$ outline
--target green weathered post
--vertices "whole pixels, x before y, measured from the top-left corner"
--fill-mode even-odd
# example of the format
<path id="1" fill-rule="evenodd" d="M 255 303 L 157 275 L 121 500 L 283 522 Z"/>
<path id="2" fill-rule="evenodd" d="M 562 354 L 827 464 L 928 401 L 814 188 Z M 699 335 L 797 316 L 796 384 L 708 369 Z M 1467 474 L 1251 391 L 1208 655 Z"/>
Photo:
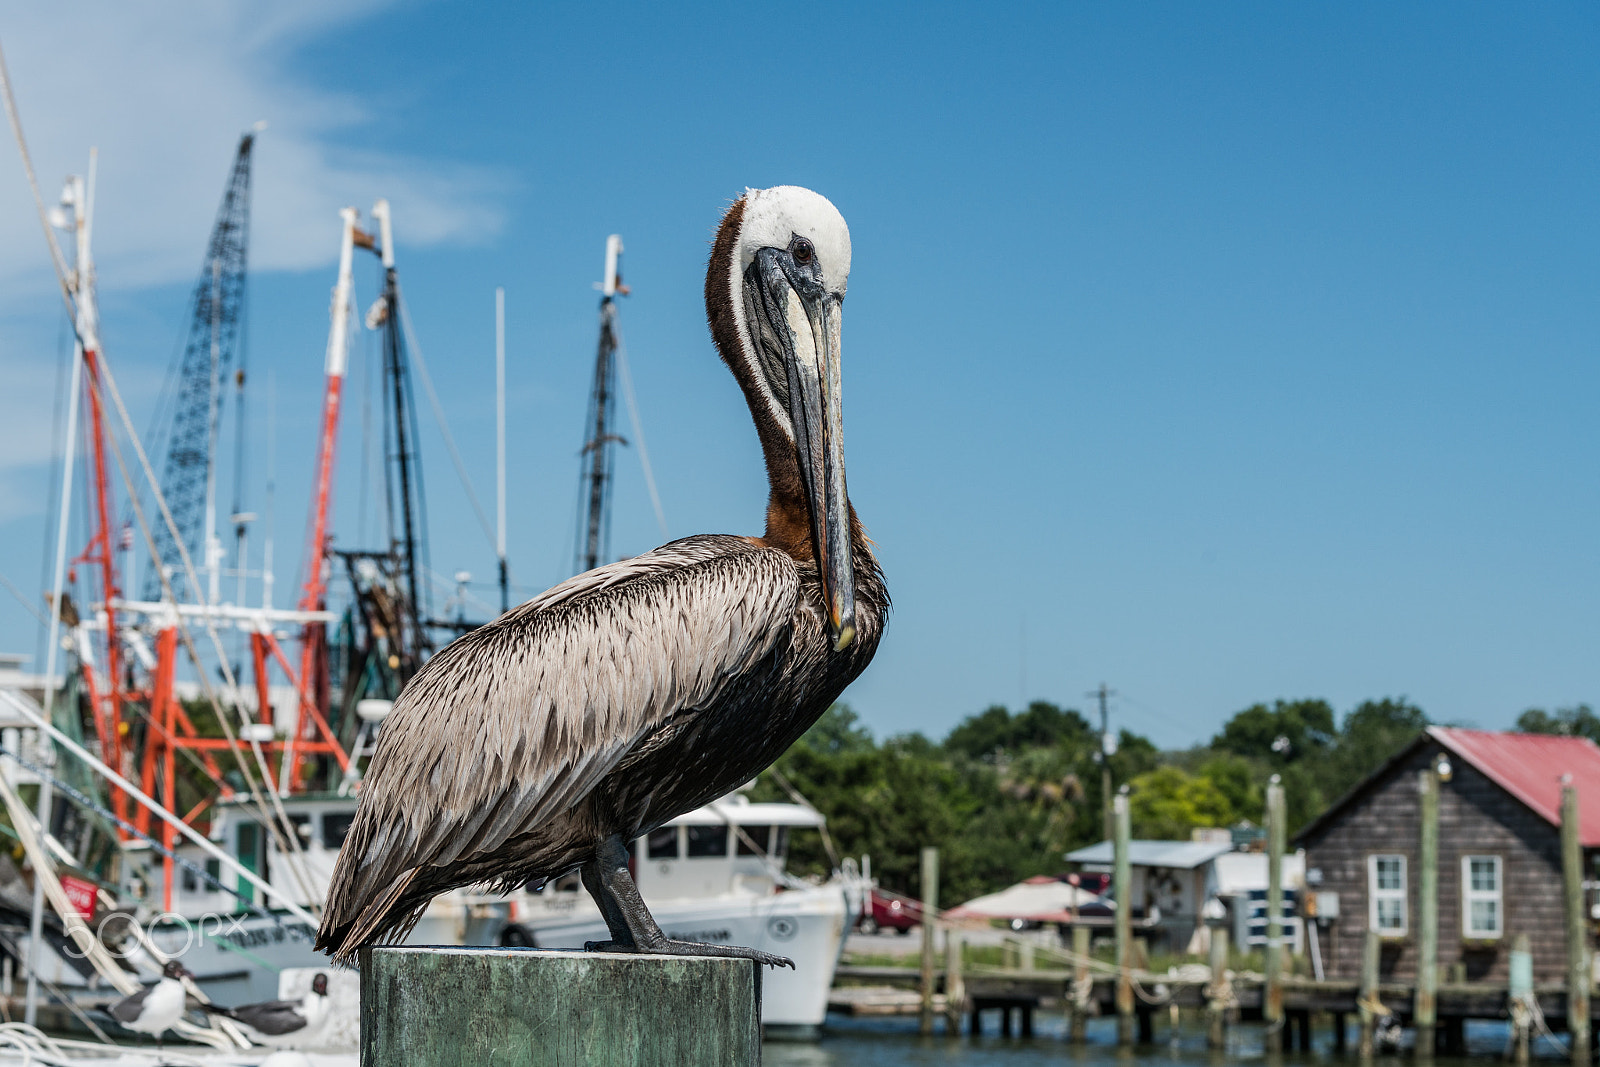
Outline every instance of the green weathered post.
<path id="1" fill-rule="evenodd" d="M 573 1067 L 604 1064 L 619 1067 L 678 1067 L 683 1064 L 726 1064 L 754 1067 L 761 1059 L 761 978 L 759 965 L 745 959 L 541 951 L 520 949 L 384 947 L 363 951 L 361 965 L 361 1062 L 366 1067 Z"/>
<path id="2" fill-rule="evenodd" d="M 1125 790 L 1117 794 L 1113 803 L 1115 827 L 1114 853 L 1115 933 L 1115 955 L 1118 972 L 1115 1000 L 1118 1017 L 1118 1040 L 1121 1045 L 1131 1045 L 1134 1039 L 1135 1009 L 1131 970 L 1131 921 L 1132 899 L 1130 846 L 1131 838 L 1129 799 Z"/>
<path id="3" fill-rule="evenodd" d="M 1364 1061 L 1372 1059 L 1374 1043 L 1374 1031 L 1378 1018 L 1376 1008 L 1378 1004 L 1381 941 L 1377 931 L 1369 927 L 1364 934 L 1359 1000 L 1358 1004 L 1360 1027 L 1358 1050 L 1360 1056 Z"/>
<path id="4" fill-rule="evenodd" d="M 1221 1049 L 1226 1047 L 1226 1018 L 1230 996 L 1230 983 L 1227 976 L 1229 951 L 1229 934 L 1226 926 L 1219 923 L 1210 929 L 1209 961 L 1211 977 L 1207 992 L 1208 1048 Z"/>
<path id="5" fill-rule="evenodd" d="M 1074 925 L 1072 932 L 1072 943 L 1074 978 L 1072 1003 L 1070 1009 L 1070 1033 L 1072 1042 L 1078 1044 L 1086 1042 L 1087 1009 L 1092 996 L 1092 978 L 1089 964 L 1092 949 L 1091 930 L 1084 925 Z"/>
<path id="6" fill-rule="evenodd" d="M 1591 980 L 1584 900 L 1580 823 L 1577 788 L 1570 783 L 1570 776 L 1563 776 L 1561 799 L 1561 842 L 1566 924 L 1567 979 L 1567 1014 L 1571 1057 L 1574 1064 L 1588 1065 L 1590 1060 L 1590 990 Z"/>
<path id="7" fill-rule="evenodd" d="M 921 915 L 922 919 L 921 996 L 920 1033 L 932 1035 L 934 1024 L 935 944 L 938 921 L 938 892 L 939 856 L 937 847 L 924 847 L 921 853 Z"/>
<path id="8" fill-rule="evenodd" d="M 1265 987 L 1263 1001 L 1263 1019 L 1266 1024 L 1266 1043 L 1274 1050 L 1282 1049 L 1284 1020 L 1282 979 L 1283 963 L 1282 948 L 1283 908 L 1282 868 L 1286 834 L 1285 796 L 1279 775 L 1273 774 L 1266 792 L 1266 813 L 1268 837 L 1268 880 L 1265 961 Z"/>
<path id="9" fill-rule="evenodd" d="M 1413 1013 L 1416 1034 L 1414 1053 L 1419 1060 L 1430 1060 L 1434 1055 L 1437 1018 L 1438 869 L 1439 780 L 1436 768 L 1431 766 L 1419 772 L 1420 816 L 1419 866 L 1419 934 L 1416 990 Z"/>

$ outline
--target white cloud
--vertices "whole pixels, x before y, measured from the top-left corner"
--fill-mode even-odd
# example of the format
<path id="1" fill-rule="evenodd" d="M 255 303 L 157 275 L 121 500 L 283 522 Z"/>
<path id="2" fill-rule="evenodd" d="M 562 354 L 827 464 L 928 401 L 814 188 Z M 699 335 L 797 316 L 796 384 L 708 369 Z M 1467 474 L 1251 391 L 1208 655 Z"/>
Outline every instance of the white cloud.
<path id="1" fill-rule="evenodd" d="M 394 203 L 401 247 L 482 240 L 499 229 L 506 177 L 492 170 L 344 146 L 375 113 L 375 104 L 311 84 L 294 68 L 297 48 L 337 31 L 359 47 L 353 24 L 383 5 L 373 0 L 334 5 L 300 0 L 253 5 L 189 1 L 150 5 L 109 2 L 15 6 L 0 34 L 43 194 L 51 202 L 67 173 L 83 173 L 91 144 L 100 150 L 95 240 L 101 286 L 120 289 L 187 280 L 198 265 L 238 134 L 258 119 L 270 124 L 257 144 L 251 254 L 252 270 L 303 269 L 329 262 L 334 254 L 340 205 L 367 207 L 380 194 Z M 7 135 L 0 147 L 0 283 L 11 302 L 35 298 L 52 284 L 43 243 L 13 144 Z"/>
<path id="2" fill-rule="evenodd" d="M 252 271 L 316 269 L 337 257 L 338 208 L 355 204 L 366 215 L 375 196 L 393 203 L 399 248 L 488 240 L 500 229 L 509 180 L 504 172 L 374 150 L 363 126 L 380 119 L 387 132 L 404 125 L 393 101 L 380 104 L 315 84 L 317 73 L 305 74 L 303 46 L 336 35 L 359 49 L 359 22 L 387 5 L 386 0 L 286 0 L 254 5 L 197 0 L 143 4 L 93 1 L 8 7 L 0 38 L 46 205 L 53 203 L 66 175 L 85 172 L 90 145 L 100 151 L 94 241 L 100 289 L 128 291 L 190 280 L 198 268 L 239 135 L 259 119 L 268 121 L 254 157 L 250 261 Z M 54 334 L 61 313 L 46 249 L 10 130 L 0 128 L 0 381 L 0 522 L 42 511 L 42 472 L 52 453 L 50 400 L 55 390 L 54 366 L 39 367 L 31 340 Z M 120 377 L 131 402 L 151 389 L 160 370 L 121 363 Z"/>

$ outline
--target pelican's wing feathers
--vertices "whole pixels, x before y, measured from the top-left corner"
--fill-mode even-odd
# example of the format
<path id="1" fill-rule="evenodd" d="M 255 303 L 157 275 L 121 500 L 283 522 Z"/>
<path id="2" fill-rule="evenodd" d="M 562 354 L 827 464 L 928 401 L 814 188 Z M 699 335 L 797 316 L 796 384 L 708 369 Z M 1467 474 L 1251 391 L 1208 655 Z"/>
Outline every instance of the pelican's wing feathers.
<path id="1" fill-rule="evenodd" d="M 788 555 L 739 537 L 701 535 L 577 576 L 445 648 L 412 679 L 386 719 L 362 789 L 361 803 L 333 875 L 319 943 L 361 918 L 358 933 L 339 938 L 341 955 L 377 917 L 361 915 L 376 902 L 392 905 L 416 871 L 487 852 L 576 804 L 635 747 L 678 714 L 711 704 L 724 685 L 769 653 L 789 628 L 800 590 L 797 570 Z"/>

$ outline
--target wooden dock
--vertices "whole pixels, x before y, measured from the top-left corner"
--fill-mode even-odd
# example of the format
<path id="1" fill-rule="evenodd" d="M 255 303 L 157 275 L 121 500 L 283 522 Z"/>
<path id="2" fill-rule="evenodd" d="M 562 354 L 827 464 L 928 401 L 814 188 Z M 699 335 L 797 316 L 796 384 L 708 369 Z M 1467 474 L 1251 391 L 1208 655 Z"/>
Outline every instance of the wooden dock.
<path id="1" fill-rule="evenodd" d="M 993 1009 L 1018 1009 L 1027 1021 L 1036 1007 L 1070 1007 L 1076 975 L 1072 969 L 1032 969 L 969 966 L 961 972 L 965 1003 L 955 1006 L 958 1015 Z M 920 1004 L 920 971 L 907 967 L 842 965 L 836 971 L 837 986 L 830 995 L 830 1009 L 854 1015 L 918 1015 Z M 1332 1016 L 1336 1048 L 1342 1048 L 1347 1018 L 1360 1015 L 1361 983 L 1353 980 L 1316 980 L 1284 976 L 1281 985 L 1286 1044 L 1309 1049 L 1312 1017 Z M 1442 1053 L 1454 1050 L 1462 1036 L 1461 1026 L 1466 1019 L 1510 1020 L 1511 1006 L 1506 986 L 1497 984 L 1447 983 L 1438 985 L 1434 1000 Z M 1152 1041 L 1156 1017 L 1166 1013 L 1172 1003 L 1185 1010 L 1199 1011 L 1209 1007 L 1207 987 L 1192 982 L 1167 984 L 1160 975 L 1140 975 L 1140 985 L 1148 993 L 1159 993 L 1159 1005 L 1136 997 L 1135 1012 L 1139 1041 Z M 1231 983 L 1232 1011 L 1239 1021 L 1263 1021 L 1266 1004 L 1265 982 L 1237 977 Z M 1417 990 L 1414 984 L 1382 983 L 1377 988 L 1378 1000 L 1397 1021 L 1406 1026 L 1413 1024 Z M 1567 1029 L 1567 999 L 1563 985 L 1536 985 L 1532 993 L 1549 1027 L 1558 1031 Z M 1109 976 L 1093 977 L 1087 1014 L 1115 1018 L 1117 980 Z M 945 977 L 936 977 L 936 1013 L 952 1017 L 944 993 Z M 1600 998 L 1588 1003 L 1591 1027 L 1600 1024 Z M 1009 1032 L 1009 1015 L 1002 1014 L 1002 1032 Z"/>

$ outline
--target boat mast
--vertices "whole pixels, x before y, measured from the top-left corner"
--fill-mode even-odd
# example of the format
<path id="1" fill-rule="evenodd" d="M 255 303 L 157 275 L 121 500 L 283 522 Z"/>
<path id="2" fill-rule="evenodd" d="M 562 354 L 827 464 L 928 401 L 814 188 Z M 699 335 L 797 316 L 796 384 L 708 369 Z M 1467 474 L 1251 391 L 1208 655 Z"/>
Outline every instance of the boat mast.
<path id="1" fill-rule="evenodd" d="M 600 330 L 589 416 L 591 434 L 582 451 L 588 471 L 585 477 L 588 487 L 584 526 L 586 537 L 580 556 L 580 571 L 591 570 L 601 564 L 602 542 L 609 533 L 609 496 L 612 480 L 612 443 L 626 443 L 625 439 L 609 430 L 615 406 L 615 390 L 612 383 L 615 365 L 616 336 L 615 329 L 616 312 L 615 295 L 628 295 L 629 289 L 621 284 L 620 263 L 623 247 L 621 236 L 614 234 L 607 238 L 604 279 L 601 285 Z"/>
<path id="2" fill-rule="evenodd" d="M 380 252 L 384 273 L 384 373 L 393 408 L 394 452 L 394 474 L 398 482 L 400 518 L 399 544 L 406 583 L 406 614 L 412 630 L 412 647 L 420 654 L 432 645 L 425 626 L 430 617 L 425 602 L 426 586 L 419 581 L 419 548 L 422 532 L 422 520 L 418 513 L 421 494 L 421 473 L 415 449 L 415 418 L 403 342 L 400 300 L 394 254 L 390 208 L 387 200 L 379 199 L 372 210 L 380 228 Z"/>
<path id="3" fill-rule="evenodd" d="M 496 544 L 500 593 L 500 610 L 503 615 L 509 610 L 509 587 L 507 557 L 506 516 L 506 460 L 505 353 L 504 288 L 496 287 L 496 433 L 497 517 Z"/>

